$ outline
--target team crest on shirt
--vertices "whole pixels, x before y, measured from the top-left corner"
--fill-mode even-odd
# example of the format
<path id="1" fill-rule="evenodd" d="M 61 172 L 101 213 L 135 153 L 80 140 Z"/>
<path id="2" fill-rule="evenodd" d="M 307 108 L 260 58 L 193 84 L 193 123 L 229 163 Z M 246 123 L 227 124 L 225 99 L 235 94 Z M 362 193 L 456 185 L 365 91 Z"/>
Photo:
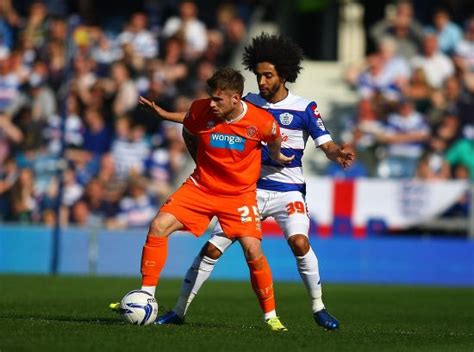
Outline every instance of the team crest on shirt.
<path id="1" fill-rule="evenodd" d="M 293 115 L 289 113 L 286 112 L 279 115 L 280 123 L 281 121 L 282 125 L 290 125 L 293 119 Z"/>
<path id="2" fill-rule="evenodd" d="M 253 136 L 254 138 L 257 133 L 257 128 L 254 126 L 248 126 L 246 129 L 247 136 L 252 138 Z"/>

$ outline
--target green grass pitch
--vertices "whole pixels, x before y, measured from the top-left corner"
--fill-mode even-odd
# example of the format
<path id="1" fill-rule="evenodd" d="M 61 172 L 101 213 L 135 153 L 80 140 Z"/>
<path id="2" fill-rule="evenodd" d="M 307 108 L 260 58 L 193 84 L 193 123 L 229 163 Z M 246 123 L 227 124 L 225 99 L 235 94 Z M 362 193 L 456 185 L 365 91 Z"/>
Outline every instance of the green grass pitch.
<path id="1" fill-rule="evenodd" d="M 209 281 L 203 288 L 188 312 L 187 323 L 181 326 L 127 326 L 107 307 L 109 302 L 116 300 L 139 284 L 138 278 L 62 277 L 34 276 L 7 276 L 0 276 L 0 351 L 243 351 L 470 351 L 474 351 L 474 289 L 397 286 L 357 285 L 324 285 L 325 304 L 341 322 L 341 331 L 328 332 L 315 325 L 310 312 L 308 299 L 301 283 L 275 283 L 278 313 L 290 331 L 277 333 L 265 330 L 259 309 L 248 282 Z M 162 280 L 157 293 L 160 311 L 173 306 L 181 282 L 177 280 Z"/>

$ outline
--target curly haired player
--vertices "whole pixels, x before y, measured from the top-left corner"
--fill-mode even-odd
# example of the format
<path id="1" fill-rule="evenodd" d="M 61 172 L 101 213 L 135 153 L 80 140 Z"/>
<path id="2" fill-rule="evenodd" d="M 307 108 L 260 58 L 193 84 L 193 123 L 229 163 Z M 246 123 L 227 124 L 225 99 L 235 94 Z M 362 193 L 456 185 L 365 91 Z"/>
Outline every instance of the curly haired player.
<path id="1" fill-rule="evenodd" d="M 316 103 L 291 93 L 286 86 L 286 82 L 295 82 L 301 69 L 302 51 L 300 47 L 288 38 L 281 36 L 262 34 L 253 39 L 251 44 L 244 49 L 243 62 L 246 69 L 252 71 L 256 76 L 260 94 L 250 93 L 243 99 L 270 112 L 279 125 L 282 136 L 282 153 L 288 156 L 294 156 L 293 162 L 283 167 L 272 161 L 266 148 L 263 149 L 261 174 L 257 184 L 257 197 L 259 210 L 262 218 L 273 217 L 283 232 L 296 260 L 297 267 L 310 298 L 313 316 L 317 324 L 328 330 L 337 330 L 340 324 L 326 309 L 322 299 L 322 292 L 317 258 L 309 242 L 308 233 L 310 224 L 305 201 L 306 188 L 302 167 L 302 157 L 308 138 L 312 138 L 317 146 L 324 152 L 329 160 L 336 162 L 345 168 L 350 166 L 355 158 L 353 150 L 347 146 L 339 146 L 332 139 L 323 122 Z M 212 236 L 202 249 L 187 272 L 178 300 L 173 310 L 157 318 L 157 324 L 181 323 L 193 299 L 202 285 L 210 275 L 218 259 L 234 241 L 218 224 Z M 168 112 L 145 99 L 146 103 L 162 118 L 177 122 L 182 122 L 184 113 Z"/>

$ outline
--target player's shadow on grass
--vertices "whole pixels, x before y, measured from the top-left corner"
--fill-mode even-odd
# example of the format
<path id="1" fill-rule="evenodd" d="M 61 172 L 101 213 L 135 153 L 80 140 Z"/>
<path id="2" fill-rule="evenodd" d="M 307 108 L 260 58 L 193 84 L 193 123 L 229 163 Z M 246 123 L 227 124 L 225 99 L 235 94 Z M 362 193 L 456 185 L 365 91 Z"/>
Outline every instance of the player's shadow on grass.
<path id="1" fill-rule="evenodd" d="M 50 322 L 59 322 L 82 323 L 103 325 L 122 325 L 125 323 L 121 320 L 116 318 L 79 318 L 59 316 L 30 315 L 16 315 L 10 316 L 0 315 L 0 320 L 6 319 L 17 320 L 41 321 Z"/>

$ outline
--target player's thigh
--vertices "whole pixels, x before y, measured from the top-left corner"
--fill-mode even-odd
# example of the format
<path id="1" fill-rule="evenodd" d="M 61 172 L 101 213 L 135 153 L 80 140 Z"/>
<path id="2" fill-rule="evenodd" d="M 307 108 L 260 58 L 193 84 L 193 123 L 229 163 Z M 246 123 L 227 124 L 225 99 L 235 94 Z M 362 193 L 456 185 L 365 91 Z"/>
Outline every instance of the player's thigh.
<path id="1" fill-rule="evenodd" d="M 212 218 L 213 210 L 213 201 L 208 195 L 204 193 L 195 186 L 185 183 L 175 192 L 170 196 L 160 209 L 160 213 L 167 213 L 173 215 L 183 226 L 182 230 L 191 232 L 196 236 L 202 235 L 206 230 Z"/>
<path id="2" fill-rule="evenodd" d="M 279 225 L 287 239 L 298 234 L 308 236 L 310 223 L 306 203 L 304 196 L 301 192 L 294 191 L 290 192 L 281 192 L 274 200 L 272 215 Z"/>
<path id="3" fill-rule="evenodd" d="M 271 215 L 268 213 L 272 210 L 270 210 L 270 207 L 272 196 L 275 192 L 261 189 L 257 189 L 257 206 L 260 213 L 261 218 L 264 219 Z"/>
<path id="4" fill-rule="evenodd" d="M 207 241 L 209 242 L 215 246 L 222 253 L 224 253 L 226 249 L 232 245 L 235 239 L 231 239 L 226 236 L 219 222 L 220 221 L 217 221 L 212 231 L 211 232 L 211 236 L 209 240 Z"/>
<path id="5" fill-rule="evenodd" d="M 238 196 L 232 197 L 221 198 L 218 204 L 216 204 L 216 214 L 226 236 L 230 238 L 246 236 L 262 239 L 260 215 L 257 205 L 256 197 L 254 192 L 250 193 L 246 193 Z"/>

